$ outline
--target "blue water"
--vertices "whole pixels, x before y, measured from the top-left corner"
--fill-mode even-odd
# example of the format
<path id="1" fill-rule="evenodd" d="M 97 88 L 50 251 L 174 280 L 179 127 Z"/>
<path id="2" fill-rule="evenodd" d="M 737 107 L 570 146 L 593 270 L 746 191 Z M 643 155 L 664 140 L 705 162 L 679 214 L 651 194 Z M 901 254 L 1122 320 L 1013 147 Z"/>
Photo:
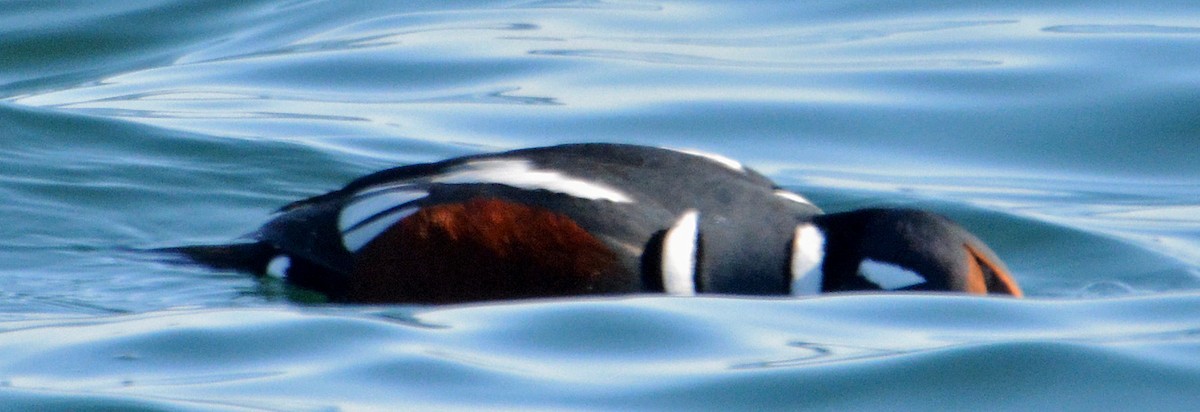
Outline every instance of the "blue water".
<path id="1" fill-rule="evenodd" d="M 268 0 L 235 1 L 5 2 L 0 8 L 0 286 L 0 410 L 303 410 L 488 409 L 1190 410 L 1200 401 L 1200 5 L 1181 1 L 898 2 L 880 1 L 451 1 L 361 2 Z M 283 203 L 336 188 L 356 176 L 390 166 L 518 147 L 584 141 L 625 142 L 702 149 L 738 158 L 833 212 L 870 205 L 905 205 L 945 212 L 978 234 L 1004 258 L 1031 299 L 1019 300 L 939 295 L 849 295 L 799 299 L 633 297 L 534 301 L 443 307 L 330 305 L 280 282 L 156 261 L 132 249 L 229 241 L 256 228 Z"/>

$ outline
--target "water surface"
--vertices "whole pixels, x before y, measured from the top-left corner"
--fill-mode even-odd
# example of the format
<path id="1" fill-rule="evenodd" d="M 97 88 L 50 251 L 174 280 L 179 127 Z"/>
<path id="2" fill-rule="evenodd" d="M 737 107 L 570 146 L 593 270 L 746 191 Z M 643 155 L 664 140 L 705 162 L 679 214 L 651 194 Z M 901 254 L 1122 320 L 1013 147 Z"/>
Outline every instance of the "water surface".
<path id="1" fill-rule="evenodd" d="M 0 297 L 0 405 L 9 408 L 176 410 L 495 409 L 1189 409 L 1200 400 L 1200 169 L 1194 159 L 1200 148 L 1200 9 L 1188 2 L 821 2 L 481 1 L 374 3 L 315 1 L 180 2 L 163 0 L 102 4 L 7 3 L 0 17 Z M 982 237 L 1005 259 L 1031 300 L 929 295 L 859 295 L 790 299 L 644 297 L 532 301 L 451 307 L 370 307 L 319 305 L 304 291 L 234 273 L 163 264 L 131 249 L 228 241 L 255 229 L 276 207 L 385 167 L 518 147 L 585 141 L 624 142 L 708 150 L 739 159 L 832 211 L 875 205 L 917 206 L 948 214 Z"/>

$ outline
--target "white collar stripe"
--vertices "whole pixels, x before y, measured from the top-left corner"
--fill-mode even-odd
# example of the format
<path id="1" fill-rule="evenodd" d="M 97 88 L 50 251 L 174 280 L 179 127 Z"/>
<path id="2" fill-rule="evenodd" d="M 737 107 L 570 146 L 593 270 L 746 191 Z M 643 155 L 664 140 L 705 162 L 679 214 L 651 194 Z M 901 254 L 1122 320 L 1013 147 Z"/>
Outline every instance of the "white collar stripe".
<path id="1" fill-rule="evenodd" d="M 796 227 L 792 245 L 792 253 L 790 265 L 790 271 L 792 276 L 791 295 L 809 295 L 822 293 L 823 278 L 822 265 L 824 257 L 825 238 L 819 229 L 810 223 L 804 223 Z"/>
<path id="2" fill-rule="evenodd" d="M 358 225 L 343 233 L 342 240 L 346 249 L 352 252 L 356 252 L 384 232 L 393 226 L 397 222 L 417 212 L 419 208 L 414 206 L 393 211 L 381 217 L 372 220 L 364 224 Z"/>
<path id="3" fill-rule="evenodd" d="M 699 213 L 694 210 L 688 210 L 678 219 L 666 233 L 664 237 L 661 267 L 663 285 L 666 293 L 673 295 L 694 295 L 696 291 L 695 282 L 696 256 L 698 241 L 698 225 Z"/>
<path id="4" fill-rule="evenodd" d="M 349 203 L 340 211 L 338 218 L 339 231 L 346 232 L 358 226 L 365 224 L 388 211 L 428 196 L 427 191 L 411 189 L 405 187 L 397 187 L 380 190 L 373 188 L 365 190 L 359 195 L 351 199 Z"/>

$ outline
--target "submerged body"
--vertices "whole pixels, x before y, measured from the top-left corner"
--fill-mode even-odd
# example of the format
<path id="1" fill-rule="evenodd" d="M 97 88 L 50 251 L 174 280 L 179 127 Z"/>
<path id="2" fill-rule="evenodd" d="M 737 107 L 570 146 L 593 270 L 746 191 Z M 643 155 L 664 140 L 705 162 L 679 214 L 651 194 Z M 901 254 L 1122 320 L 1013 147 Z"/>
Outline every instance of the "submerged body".
<path id="1" fill-rule="evenodd" d="M 682 295 L 701 293 L 781 295 L 853 290 L 937 290 L 1020 295 L 1020 290 L 997 257 L 979 240 L 941 216 L 914 210 L 871 209 L 827 215 L 803 197 L 776 187 L 770 180 L 732 160 L 706 154 L 619 144 L 575 144 L 463 157 L 439 162 L 393 168 L 360 178 L 339 190 L 290 204 L 256 233 L 252 244 L 176 248 L 200 263 L 285 275 L 290 281 L 342 301 L 436 303 L 573 295 L 660 292 Z"/>

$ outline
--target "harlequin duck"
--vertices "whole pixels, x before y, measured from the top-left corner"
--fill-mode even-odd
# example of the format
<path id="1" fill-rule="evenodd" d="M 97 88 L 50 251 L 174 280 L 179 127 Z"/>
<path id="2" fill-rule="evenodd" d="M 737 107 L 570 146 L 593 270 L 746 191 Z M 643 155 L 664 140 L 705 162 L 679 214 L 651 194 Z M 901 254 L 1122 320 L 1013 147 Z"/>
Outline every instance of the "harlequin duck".
<path id="1" fill-rule="evenodd" d="M 1003 263 L 985 244 L 948 219 L 925 211 L 902 209 L 866 209 L 828 215 L 800 195 L 782 189 L 762 175 L 728 158 L 703 153 L 619 144 L 572 144 L 469 156 L 384 170 L 352 181 L 342 189 L 286 205 L 244 244 L 170 248 L 198 263 L 287 277 L 294 284 L 325 293 L 334 301 L 367 302 L 440 303 L 575 295 L 662 292 L 675 295 L 697 294 L 798 295 L 840 291 L 920 290 L 1023 295 Z"/>

